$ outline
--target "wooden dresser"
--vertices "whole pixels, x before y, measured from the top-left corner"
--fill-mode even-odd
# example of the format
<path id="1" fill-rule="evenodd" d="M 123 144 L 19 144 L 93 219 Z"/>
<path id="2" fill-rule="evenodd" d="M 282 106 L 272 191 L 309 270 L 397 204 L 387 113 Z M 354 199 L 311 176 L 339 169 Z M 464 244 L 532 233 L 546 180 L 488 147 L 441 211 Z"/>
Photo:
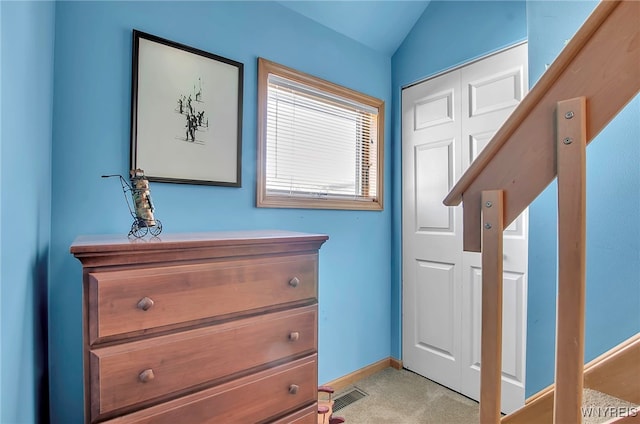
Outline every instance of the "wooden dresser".
<path id="1" fill-rule="evenodd" d="M 83 264 L 83 303 L 85 422 L 90 423 L 237 423 L 316 423 L 317 393 L 318 251 L 328 236 L 280 231 L 251 231 L 180 234 L 169 234 L 150 239 L 129 239 L 125 236 L 80 236 L 69 249 Z"/>

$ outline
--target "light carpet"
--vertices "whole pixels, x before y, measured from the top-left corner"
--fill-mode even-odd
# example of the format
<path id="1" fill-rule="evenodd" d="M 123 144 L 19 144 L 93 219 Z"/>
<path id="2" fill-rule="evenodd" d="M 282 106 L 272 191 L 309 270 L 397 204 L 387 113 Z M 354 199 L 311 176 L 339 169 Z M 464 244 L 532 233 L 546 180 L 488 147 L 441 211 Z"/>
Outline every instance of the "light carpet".
<path id="1" fill-rule="evenodd" d="M 347 424 L 462 424 L 477 423 L 479 410 L 478 403 L 410 371 L 388 368 L 357 382 L 354 386 L 369 395 L 337 411 L 333 415 L 345 417 Z M 354 387 L 350 386 L 336 393 L 336 398 Z"/>
<path id="2" fill-rule="evenodd" d="M 335 398 L 355 388 L 365 392 L 367 396 L 354 402 L 335 412 L 334 416 L 343 416 L 346 420 L 345 424 L 474 424 L 479 422 L 479 406 L 477 402 L 408 370 L 398 370 L 388 368 L 359 381 L 352 386 L 347 387 L 335 394 Z M 603 423 L 625 411 L 635 414 L 640 414 L 640 407 L 596 391 L 585 389 L 583 403 L 583 424 L 592 424 Z"/>

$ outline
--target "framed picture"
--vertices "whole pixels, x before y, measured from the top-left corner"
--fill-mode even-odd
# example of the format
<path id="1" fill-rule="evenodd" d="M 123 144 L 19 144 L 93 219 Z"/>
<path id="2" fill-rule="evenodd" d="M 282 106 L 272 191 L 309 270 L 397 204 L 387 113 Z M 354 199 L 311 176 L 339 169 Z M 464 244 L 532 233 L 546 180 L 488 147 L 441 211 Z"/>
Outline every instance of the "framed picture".
<path id="1" fill-rule="evenodd" d="M 133 36 L 132 103 L 131 112 L 131 169 L 142 169 L 150 181 L 241 187 L 241 144 L 243 77 L 243 64 L 223 57 L 135 30 Z"/>

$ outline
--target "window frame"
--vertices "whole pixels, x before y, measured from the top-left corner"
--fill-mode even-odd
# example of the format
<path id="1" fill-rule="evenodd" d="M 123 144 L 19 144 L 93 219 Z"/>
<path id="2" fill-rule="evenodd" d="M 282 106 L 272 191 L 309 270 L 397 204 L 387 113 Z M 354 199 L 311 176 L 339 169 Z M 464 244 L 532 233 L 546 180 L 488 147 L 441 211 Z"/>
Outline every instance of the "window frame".
<path id="1" fill-rule="evenodd" d="M 259 57 L 258 61 L 257 138 L 257 207 L 274 208 L 334 209 L 339 210 L 370 210 L 383 211 L 384 183 L 384 122 L 385 106 L 384 101 L 376 98 L 293 69 Z M 271 194 L 267 194 L 266 182 L 267 124 L 268 80 L 270 74 L 284 78 L 313 88 L 317 90 L 357 102 L 377 109 L 377 163 L 372 165 L 376 167 L 376 198 L 370 201 L 362 200 L 330 198 L 319 198 Z"/>

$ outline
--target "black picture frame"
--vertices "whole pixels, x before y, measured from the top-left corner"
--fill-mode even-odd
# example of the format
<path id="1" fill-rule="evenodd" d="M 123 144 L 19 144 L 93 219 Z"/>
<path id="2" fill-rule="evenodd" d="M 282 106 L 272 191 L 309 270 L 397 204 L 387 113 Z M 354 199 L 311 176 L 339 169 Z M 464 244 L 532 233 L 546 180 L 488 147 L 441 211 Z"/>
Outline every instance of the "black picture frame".
<path id="1" fill-rule="evenodd" d="M 176 183 L 241 187 L 242 118 L 243 102 L 243 80 L 244 64 L 239 62 L 133 29 L 131 119 L 131 169 L 142 169 L 149 181 Z"/>

